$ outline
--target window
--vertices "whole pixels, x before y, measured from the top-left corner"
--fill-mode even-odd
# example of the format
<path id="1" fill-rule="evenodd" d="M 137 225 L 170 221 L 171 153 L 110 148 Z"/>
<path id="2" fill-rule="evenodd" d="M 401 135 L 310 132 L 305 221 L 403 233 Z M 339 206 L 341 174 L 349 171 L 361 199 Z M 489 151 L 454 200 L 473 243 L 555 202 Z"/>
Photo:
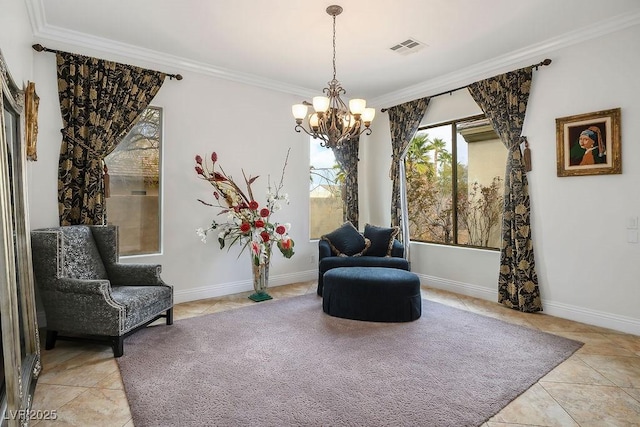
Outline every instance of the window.
<path id="1" fill-rule="evenodd" d="M 339 227 L 343 222 L 343 203 L 342 196 L 343 192 L 344 176 L 341 168 L 338 164 L 331 149 L 321 147 L 319 139 L 310 138 L 310 239 L 317 239 Z"/>
<path id="2" fill-rule="evenodd" d="M 108 223 L 119 226 L 119 246 L 121 255 L 134 255 L 160 252 L 160 173 L 162 130 L 162 109 L 155 107 L 149 107 L 142 114 L 139 120 L 111 154 L 105 158 L 110 178 L 109 183 L 110 194 L 107 200 Z"/>
<path id="3" fill-rule="evenodd" d="M 503 204 L 503 179 L 506 162 L 507 150 L 485 117 L 481 115 L 442 124 L 421 127 L 412 140 L 405 158 L 410 239 L 417 241 L 488 248 L 500 248 L 500 234 Z"/>

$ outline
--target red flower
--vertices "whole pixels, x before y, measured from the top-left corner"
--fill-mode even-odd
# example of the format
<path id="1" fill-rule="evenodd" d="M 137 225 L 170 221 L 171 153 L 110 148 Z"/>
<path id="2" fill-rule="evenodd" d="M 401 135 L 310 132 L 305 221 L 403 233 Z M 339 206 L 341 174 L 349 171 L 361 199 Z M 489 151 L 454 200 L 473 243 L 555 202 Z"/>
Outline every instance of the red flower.
<path id="1" fill-rule="evenodd" d="M 266 231 L 264 231 L 260 233 L 261 239 L 262 237 L 263 242 L 268 242 L 270 240 L 270 236 L 268 232 Z"/>
<path id="2" fill-rule="evenodd" d="M 199 165 L 203 164 L 202 163 L 202 157 L 200 155 L 196 155 L 195 158 L 196 163 Z"/>
<path id="3" fill-rule="evenodd" d="M 286 250 L 287 250 L 291 249 L 291 245 L 292 241 L 291 239 L 285 239 L 281 241 L 281 247 Z"/>
<path id="4" fill-rule="evenodd" d="M 214 180 L 217 181 L 227 181 L 227 178 L 223 175 L 217 172 L 214 172 Z"/>
<path id="5" fill-rule="evenodd" d="M 255 225 L 257 228 L 261 228 L 264 227 L 265 224 L 263 220 L 259 219 L 255 221 Z"/>
<path id="6" fill-rule="evenodd" d="M 259 206 L 258 202 L 257 202 L 253 200 L 249 202 L 249 208 L 253 210 L 257 210 Z"/>
<path id="7" fill-rule="evenodd" d="M 285 233 L 286 231 L 286 227 L 282 225 L 278 225 L 275 230 L 276 232 L 277 233 L 281 235 Z"/>
<path id="8" fill-rule="evenodd" d="M 247 233 L 251 228 L 250 224 L 247 222 L 242 222 L 240 226 L 240 231 L 244 233 Z"/>
<path id="9" fill-rule="evenodd" d="M 211 157 L 212 162 L 216 163 L 215 162 L 217 161 L 218 157 L 216 152 L 212 152 Z"/>
<path id="10" fill-rule="evenodd" d="M 270 213 L 269 209 L 265 208 L 264 208 L 260 210 L 260 216 L 265 218 L 269 216 L 270 214 Z"/>
<path id="11" fill-rule="evenodd" d="M 196 165 L 195 170 L 198 175 L 203 175 L 204 173 L 203 169 L 199 166 L 197 166 Z"/>

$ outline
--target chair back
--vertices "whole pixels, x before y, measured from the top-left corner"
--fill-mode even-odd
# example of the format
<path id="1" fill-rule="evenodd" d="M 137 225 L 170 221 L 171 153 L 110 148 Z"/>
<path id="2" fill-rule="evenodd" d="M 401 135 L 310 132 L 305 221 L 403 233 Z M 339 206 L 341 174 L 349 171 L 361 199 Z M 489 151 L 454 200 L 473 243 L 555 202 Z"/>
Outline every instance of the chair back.
<path id="1" fill-rule="evenodd" d="M 62 272 L 63 276 L 73 279 L 91 280 L 102 279 L 107 279 L 107 271 L 104 266 L 90 227 L 86 225 L 69 225 L 58 228 L 62 238 L 58 249 L 62 264 Z"/>
<path id="2" fill-rule="evenodd" d="M 90 227 L 85 225 L 61 226 L 60 231 L 62 235 L 62 243 L 59 249 L 62 253 L 63 269 L 63 275 L 69 278 L 87 280 L 108 279 L 107 273 Z"/>

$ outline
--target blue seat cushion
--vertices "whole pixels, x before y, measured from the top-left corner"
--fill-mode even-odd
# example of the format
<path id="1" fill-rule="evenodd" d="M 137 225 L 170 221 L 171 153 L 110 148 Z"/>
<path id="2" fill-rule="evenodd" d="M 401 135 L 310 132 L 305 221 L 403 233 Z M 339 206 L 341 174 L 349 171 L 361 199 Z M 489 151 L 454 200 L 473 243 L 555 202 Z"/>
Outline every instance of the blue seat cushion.
<path id="1" fill-rule="evenodd" d="M 324 275 L 323 311 L 329 315 L 351 319 L 384 322 L 403 322 L 415 320 L 421 316 L 421 304 L 420 281 L 417 275 L 408 271 L 398 269 L 379 267 L 342 267 L 330 270 Z"/>

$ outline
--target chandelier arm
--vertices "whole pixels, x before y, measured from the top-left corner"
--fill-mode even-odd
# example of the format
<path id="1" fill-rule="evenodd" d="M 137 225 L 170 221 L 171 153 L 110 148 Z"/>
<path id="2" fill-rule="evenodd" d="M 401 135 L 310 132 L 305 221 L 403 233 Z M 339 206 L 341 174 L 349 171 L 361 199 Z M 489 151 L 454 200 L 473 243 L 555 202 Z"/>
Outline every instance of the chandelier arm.
<path id="1" fill-rule="evenodd" d="M 314 137 L 315 137 L 313 133 L 310 132 L 301 125 L 296 125 L 294 129 L 295 131 L 299 133 L 302 131 L 308 135 Z"/>

